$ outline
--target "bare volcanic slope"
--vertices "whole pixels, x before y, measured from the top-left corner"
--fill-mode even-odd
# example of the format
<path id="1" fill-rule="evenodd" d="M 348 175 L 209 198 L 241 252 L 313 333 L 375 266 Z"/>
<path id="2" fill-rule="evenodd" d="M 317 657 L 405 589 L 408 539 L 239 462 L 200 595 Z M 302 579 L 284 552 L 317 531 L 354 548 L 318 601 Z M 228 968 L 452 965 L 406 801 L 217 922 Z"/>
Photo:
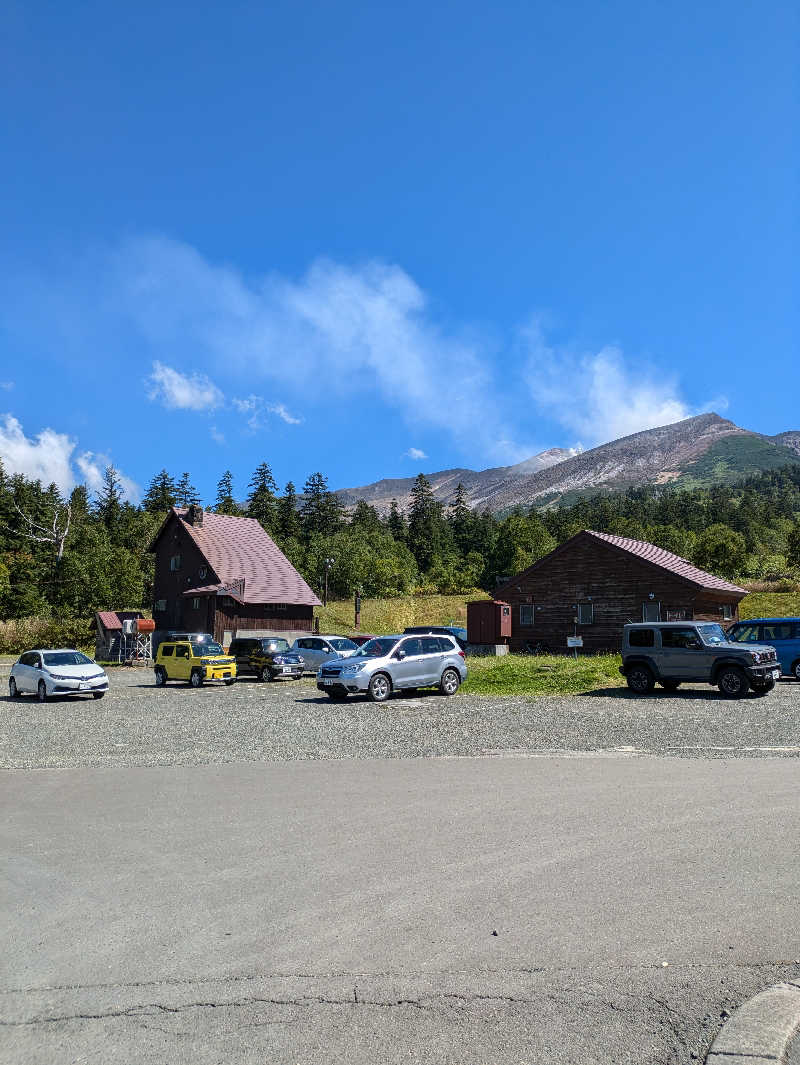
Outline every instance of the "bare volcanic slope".
<path id="1" fill-rule="evenodd" d="M 551 504 L 589 492 L 609 491 L 637 485 L 674 483 L 686 487 L 729 481 L 763 470 L 797 462 L 800 451 L 800 433 L 788 432 L 770 438 L 744 429 L 712 412 L 624 437 L 583 452 L 553 448 L 516 465 L 479 471 L 456 469 L 427 474 L 437 499 L 446 505 L 452 501 L 459 481 L 464 485 L 469 505 L 500 512 L 518 506 Z M 363 487 L 338 491 L 339 498 L 348 506 L 363 498 L 385 514 L 394 498 L 402 510 L 407 508 L 413 478 L 380 481 Z"/>

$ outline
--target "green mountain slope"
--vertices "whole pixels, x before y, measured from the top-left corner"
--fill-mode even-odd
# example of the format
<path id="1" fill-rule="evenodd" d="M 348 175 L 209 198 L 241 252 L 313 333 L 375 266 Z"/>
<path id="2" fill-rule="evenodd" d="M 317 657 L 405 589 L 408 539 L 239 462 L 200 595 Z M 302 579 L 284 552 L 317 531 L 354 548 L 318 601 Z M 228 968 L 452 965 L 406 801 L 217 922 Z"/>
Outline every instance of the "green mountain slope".
<path id="1" fill-rule="evenodd" d="M 680 476 L 673 483 L 680 488 L 706 487 L 712 484 L 731 483 L 753 474 L 798 463 L 798 455 L 790 449 L 773 443 L 764 437 L 753 434 L 741 434 L 724 437 L 718 440 L 696 459 L 684 465 Z"/>

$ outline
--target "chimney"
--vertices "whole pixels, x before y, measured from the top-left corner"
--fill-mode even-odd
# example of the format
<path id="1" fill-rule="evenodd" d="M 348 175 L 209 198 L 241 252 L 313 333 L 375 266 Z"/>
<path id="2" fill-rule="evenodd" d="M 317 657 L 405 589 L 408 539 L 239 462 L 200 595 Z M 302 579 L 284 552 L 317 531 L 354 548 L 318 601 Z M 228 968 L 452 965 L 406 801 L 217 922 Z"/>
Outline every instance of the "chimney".
<path id="1" fill-rule="evenodd" d="M 196 504 L 191 504 L 188 510 L 187 519 L 188 523 L 195 527 L 199 528 L 203 526 L 203 508 Z"/>

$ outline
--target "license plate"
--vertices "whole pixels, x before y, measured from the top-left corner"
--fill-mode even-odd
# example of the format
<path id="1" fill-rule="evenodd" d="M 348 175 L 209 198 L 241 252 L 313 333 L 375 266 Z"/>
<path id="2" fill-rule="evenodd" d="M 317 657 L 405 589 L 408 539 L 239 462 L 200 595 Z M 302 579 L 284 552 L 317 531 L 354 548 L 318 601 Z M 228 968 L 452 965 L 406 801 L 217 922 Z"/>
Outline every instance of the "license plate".
<path id="1" fill-rule="evenodd" d="M 80 691 L 81 690 L 86 690 L 90 689 L 90 684 L 87 682 L 81 682 L 79 686 Z"/>
<path id="2" fill-rule="evenodd" d="M 777 681 L 780 677 L 780 670 L 772 670 L 772 674 L 773 679 Z"/>
<path id="3" fill-rule="evenodd" d="M 334 681 L 331 679 L 322 679 L 321 681 L 322 685 L 327 686 L 333 685 Z"/>
<path id="4" fill-rule="evenodd" d="M 292 667 L 283 667 L 281 672 L 284 673 L 292 673 L 293 671 Z"/>

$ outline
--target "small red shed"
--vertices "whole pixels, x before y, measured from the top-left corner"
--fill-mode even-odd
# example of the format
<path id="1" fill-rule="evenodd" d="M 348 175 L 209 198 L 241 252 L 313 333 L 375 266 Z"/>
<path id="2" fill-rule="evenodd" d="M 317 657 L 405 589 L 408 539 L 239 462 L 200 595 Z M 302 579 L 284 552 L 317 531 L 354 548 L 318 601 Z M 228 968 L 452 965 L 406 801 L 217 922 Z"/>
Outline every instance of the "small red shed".
<path id="1" fill-rule="evenodd" d="M 468 640 L 470 644 L 496 645 L 508 642 L 511 635 L 511 609 L 508 603 L 495 600 L 470 601 L 467 605 L 467 618 Z"/>

